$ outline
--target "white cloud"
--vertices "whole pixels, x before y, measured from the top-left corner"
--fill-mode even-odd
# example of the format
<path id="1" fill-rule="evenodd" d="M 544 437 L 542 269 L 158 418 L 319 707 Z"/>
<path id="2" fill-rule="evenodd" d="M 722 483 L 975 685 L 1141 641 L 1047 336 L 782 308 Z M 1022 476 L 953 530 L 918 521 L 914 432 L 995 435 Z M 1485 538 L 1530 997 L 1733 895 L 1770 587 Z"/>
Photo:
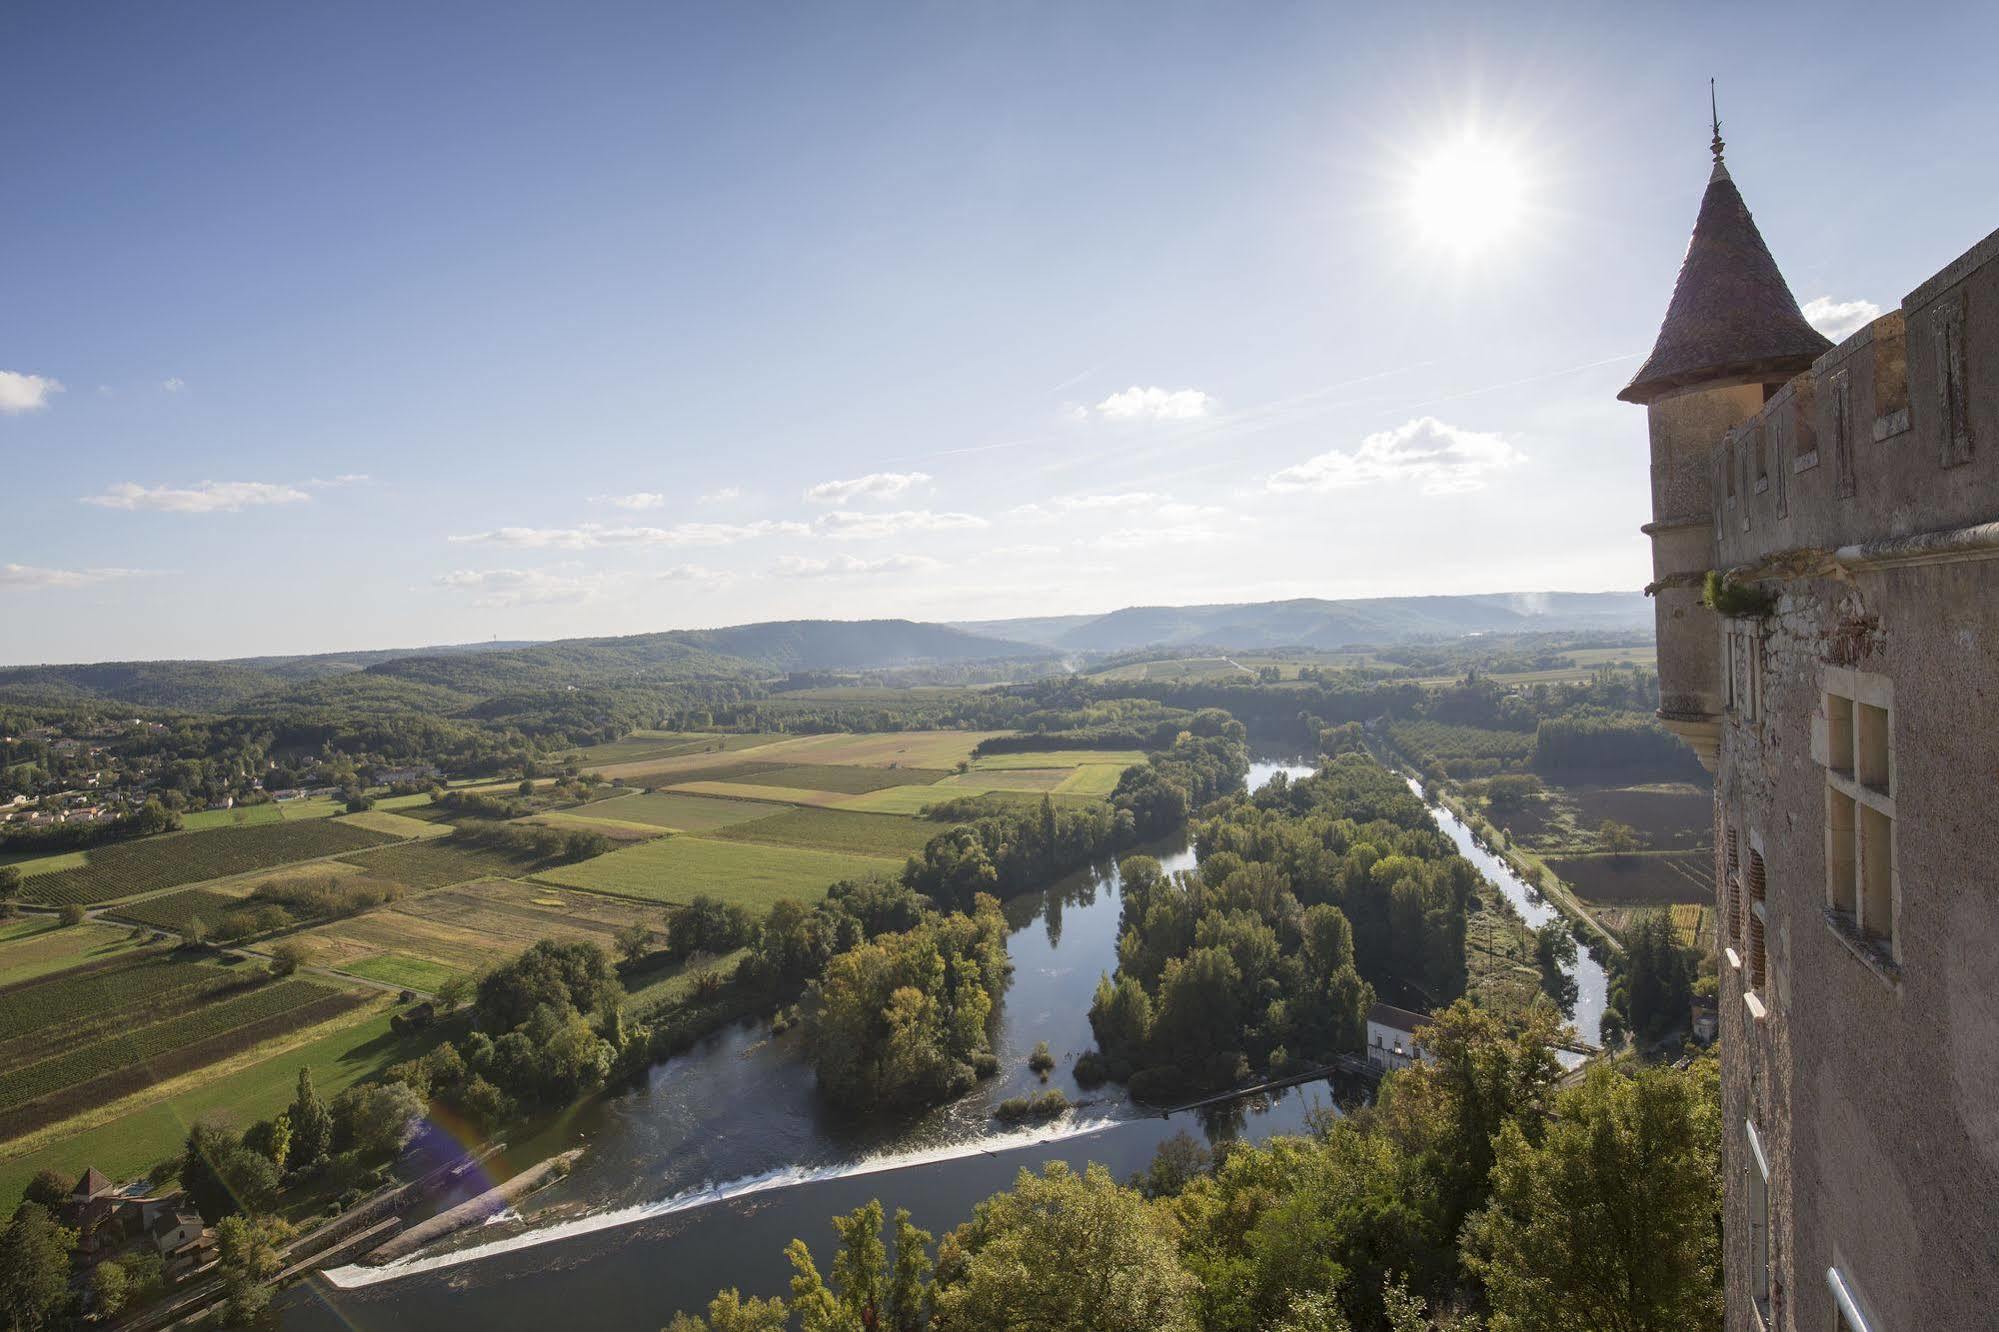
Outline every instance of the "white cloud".
<path id="1" fill-rule="evenodd" d="M 310 497 L 305 491 L 293 485 L 261 482 L 228 482 L 202 481 L 186 487 L 162 486 L 148 487 L 129 482 L 111 486 L 101 494 L 82 497 L 81 502 L 101 507 L 129 511 L 141 510 L 186 513 L 236 512 L 247 507 L 288 504 L 307 501 Z"/>
<path id="2" fill-rule="evenodd" d="M 965 513 L 915 510 L 880 513 L 865 513 L 841 510 L 822 515 L 813 525 L 815 533 L 837 540 L 880 539 L 908 532 L 928 532 L 985 528 L 988 524 L 984 518 Z"/>
<path id="3" fill-rule="evenodd" d="M 162 382 L 162 388 L 169 393 L 179 393 L 186 387 L 186 382 L 180 376 L 172 376 Z"/>
<path id="4" fill-rule="evenodd" d="M 16 414 L 45 408 L 52 394 L 64 391 L 63 385 L 53 378 L 20 372 L 0 371 L 0 413 Z"/>
<path id="5" fill-rule="evenodd" d="M 1176 420 L 1194 419 L 1207 415 L 1214 400 L 1207 393 L 1192 389 L 1169 390 L 1155 386 L 1145 387 L 1134 385 L 1125 391 L 1112 394 L 1097 405 L 1097 412 L 1111 419 Z"/>
<path id="6" fill-rule="evenodd" d="M 1876 303 L 1864 300 L 1836 301 L 1829 297 L 1822 296 L 1813 299 L 1804 306 L 1802 313 L 1809 323 L 1828 338 L 1840 341 L 1881 316 L 1881 309 Z"/>
<path id="7" fill-rule="evenodd" d="M 658 492 L 636 492 L 613 496 L 609 495 L 596 497 L 594 502 L 608 504 L 621 509 L 636 511 L 663 508 L 667 502 L 667 496 Z"/>
<path id="8" fill-rule="evenodd" d="M 762 520 L 747 524 L 705 523 L 681 523 L 669 528 L 639 526 L 615 527 L 587 523 L 573 528 L 506 527 L 477 533 L 450 536 L 452 543 L 500 545 L 520 549 L 580 550 L 624 546 L 719 546 L 768 535 L 810 535 L 811 528 L 800 522 Z"/>
<path id="9" fill-rule="evenodd" d="M 1116 529 L 1102 534 L 1091 543 L 1102 549 L 1122 550 L 1143 548 L 1148 546 L 1193 544 L 1215 540 L 1220 534 L 1212 527 L 1199 523 L 1181 523 Z"/>
<path id="10" fill-rule="evenodd" d="M 897 498 L 917 488 L 928 484 L 934 478 L 920 471 L 903 473 L 888 472 L 874 473 L 855 478 L 822 482 L 807 489 L 804 496 L 809 502 L 823 504 L 843 504 L 859 500 L 883 501 Z"/>
<path id="11" fill-rule="evenodd" d="M 925 556 L 899 555 L 868 559 L 845 555 L 837 555 L 829 558 L 782 557 L 770 569 L 772 575 L 785 578 L 808 578 L 887 575 L 901 573 L 932 571 L 944 567 L 940 561 Z"/>
<path id="12" fill-rule="evenodd" d="M 73 589 L 119 579 L 147 576 L 149 571 L 119 568 L 96 568 L 73 570 L 37 567 L 10 563 L 0 566 L 0 588 L 53 589 Z"/>
<path id="13" fill-rule="evenodd" d="M 1026 543 L 993 548 L 989 553 L 994 558 L 1021 558 L 1026 559 L 1051 557 L 1061 553 L 1061 547 L 1049 544 Z"/>
<path id="14" fill-rule="evenodd" d="M 1269 489 L 1280 491 L 1328 491 L 1382 482 L 1416 481 L 1427 495 L 1481 489 L 1487 473 L 1524 462 L 1524 455 L 1497 433 L 1471 432 L 1427 416 L 1410 420 L 1397 428 L 1368 435 L 1352 453 L 1333 449 L 1275 473 L 1268 480 Z"/>
<path id="15" fill-rule="evenodd" d="M 727 573 L 696 564 L 681 564 L 659 571 L 652 575 L 654 581 L 695 583 L 717 585 L 728 581 L 730 577 Z"/>
<path id="16" fill-rule="evenodd" d="M 331 478 L 314 478 L 305 484 L 312 488 L 333 488 L 371 484 L 373 479 L 369 474 L 350 473 L 337 475 Z"/>
<path id="17" fill-rule="evenodd" d="M 743 493 L 741 487 L 727 486 L 702 494 L 699 498 L 699 502 L 705 504 L 715 504 L 731 502 L 741 498 Z"/>
<path id="18" fill-rule="evenodd" d="M 472 593 L 471 605 L 485 608 L 502 608 L 526 605 L 571 604 L 589 601 L 599 595 L 610 576 L 598 573 L 566 573 L 544 570 L 492 569 L 488 570 L 458 570 L 439 576 L 437 584 L 452 589 Z"/>

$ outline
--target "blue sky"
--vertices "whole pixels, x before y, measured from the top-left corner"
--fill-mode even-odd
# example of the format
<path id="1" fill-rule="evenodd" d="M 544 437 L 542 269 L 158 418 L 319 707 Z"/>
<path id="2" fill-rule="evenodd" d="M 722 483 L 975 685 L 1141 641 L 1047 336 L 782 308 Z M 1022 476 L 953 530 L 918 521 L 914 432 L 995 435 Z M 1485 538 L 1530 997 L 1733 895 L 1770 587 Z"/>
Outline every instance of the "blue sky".
<path id="1" fill-rule="evenodd" d="M 0 299 L 0 662 L 229 655 L 652 630 L 804 616 L 975 618 L 1272 597 L 1637 587 L 1647 578 L 1644 418 L 1613 396 L 1652 341 L 1706 176 L 1706 78 L 1717 77 L 1731 168 L 1800 300 L 1888 308 L 1995 226 L 1988 156 L 1967 147 L 1999 140 L 1999 100 L 1975 77 L 1910 81 L 1908 72 L 1999 44 L 1999 11 L 1930 6 L 1883 26 L 1875 9 L 1698 6 L 732 5 L 459 4 L 12 6 L 0 11 L 0 210 L 8 253 Z M 1443 161 L 1484 170 L 1467 204 L 1423 192 Z"/>

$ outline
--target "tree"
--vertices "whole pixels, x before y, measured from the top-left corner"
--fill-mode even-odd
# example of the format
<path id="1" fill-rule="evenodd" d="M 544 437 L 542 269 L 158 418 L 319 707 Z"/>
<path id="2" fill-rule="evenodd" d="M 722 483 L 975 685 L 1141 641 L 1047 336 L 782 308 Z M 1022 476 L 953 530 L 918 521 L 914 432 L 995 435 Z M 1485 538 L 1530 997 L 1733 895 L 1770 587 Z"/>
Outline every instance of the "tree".
<path id="1" fill-rule="evenodd" d="M 269 974 L 276 979 L 293 975 L 310 958 L 306 947 L 295 940 L 285 939 L 272 946 L 268 968 Z"/>
<path id="2" fill-rule="evenodd" d="M 295 1097 L 287 1112 L 291 1133 L 289 1160 L 310 1170 L 331 1153 L 333 1133 L 331 1116 L 325 1105 L 317 1095 L 309 1067 L 300 1067 Z"/>
<path id="3" fill-rule="evenodd" d="M 1711 1068 L 1695 1072 L 1649 1067 L 1631 1077 L 1598 1063 L 1580 1086 L 1564 1091 L 1538 1145 L 1516 1124 L 1505 1125 L 1498 1138 L 1490 1205 L 1467 1224 L 1466 1262 L 1484 1282 L 1493 1308 L 1492 1332 L 1659 1332 L 1721 1323 L 1719 1115 Z"/>
<path id="4" fill-rule="evenodd" d="M 24 1190 L 24 1200 L 42 1206 L 53 1214 L 65 1201 L 74 1187 L 74 1180 L 52 1168 L 44 1168 L 36 1174 Z"/>
<path id="5" fill-rule="evenodd" d="M 10 866 L 0 866 L 0 916 L 11 915 L 14 908 L 14 901 L 19 895 L 22 884 L 22 875 L 18 868 Z"/>
<path id="6" fill-rule="evenodd" d="M 58 1325 L 69 1296 L 69 1258 L 77 1242 L 77 1233 L 54 1222 L 48 1210 L 35 1203 L 23 1203 L 0 1236 L 0 1319 L 10 1331 L 35 1332 Z"/>
<path id="7" fill-rule="evenodd" d="M 259 1121 L 244 1133 L 243 1142 L 245 1147 L 266 1157 L 282 1172 L 290 1156 L 292 1136 L 289 1110 L 281 1110 L 270 1119 Z"/>
<path id="8" fill-rule="evenodd" d="M 1058 1160 L 1037 1176 L 1023 1168 L 1011 1192 L 995 1195 L 976 1206 L 974 1217 L 944 1239 L 932 1288 L 938 1327 L 945 1332 L 969 1332 L 1002 1327 L 1036 1328 L 1041 1332 L 1192 1332 L 1195 1278 L 1181 1268 L 1171 1229 L 1138 1194 L 1119 1187 L 1102 1166 L 1092 1165 L 1080 1176 Z"/>
<path id="9" fill-rule="evenodd" d="M 274 1290 L 270 1282 L 284 1267 L 282 1246 L 291 1239 L 291 1228 L 277 1217 L 251 1218 L 232 1216 L 223 1219 L 217 1228 L 218 1264 L 225 1294 L 225 1314 L 230 1326 L 253 1324 L 268 1309 Z"/>
<path id="10" fill-rule="evenodd" d="M 435 994 L 436 999 L 447 1011 L 454 1010 L 469 1000 L 475 991 L 477 983 L 470 977 L 458 972 L 438 984 Z"/>
<path id="11" fill-rule="evenodd" d="M 64 927 L 73 927 L 83 924 L 87 916 L 86 910 L 82 905 L 75 903 L 66 903 L 60 908 L 59 916 L 60 924 Z"/>
<path id="12" fill-rule="evenodd" d="M 1692 994 L 1694 962 L 1690 951 L 1680 946 L 1677 931 L 1666 912 L 1656 909 L 1643 913 L 1625 933 L 1625 950 L 1613 989 L 1634 1036 L 1642 1042 L 1658 1040 L 1687 1022 Z"/>
<path id="13" fill-rule="evenodd" d="M 628 965 L 635 964 L 651 950 L 657 939 L 657 931 L 650 925 L 643 922 L 635 922 L 616 931 L 614 938 L 620 956 Z"/>
<path id="14" fill-rule="evenodd" d="M 1606 817 L 1601 823 L 1598 830 L 1599 841 L 1604 850 L 1614 855 L 1625 855 L 1637 851 L 1640 846 L 1640 839 L 1635 829 L 1628 825 Z"/>
<path id="15" fill-rule="evenodd" d="M 88 1285 L 91 1306 L 100 1317 L 113 1317 L 124 1308 L 131 1294 L 131 1281 L 123 1267 L 118 1262 L 106 1261 L 99 1263 L 91 1272 Z"/>
<path id="16" fill-rule="evenodd" d="M 197 1121 L 187 1136 L 180 1173 L 181 1185 L 202 1217 L 212 1222 L 236 1212 L 263 1213 L 274 1209 L 280 1180 L 278 1169 L 269 1157 L 246 1146 L 234 1132 L 212 1121 Z"/>
<path id="17" fill-rule="evenodd" d="M 408 1141 L 425 1110 L 424 1101 L 408 1085 L 398 1082 L 365 1083 L 344 1090 L 334 1099 L 331 1109 L 336 1144 L 344 1144 L 364 1160 L 395 1155 Z"/>

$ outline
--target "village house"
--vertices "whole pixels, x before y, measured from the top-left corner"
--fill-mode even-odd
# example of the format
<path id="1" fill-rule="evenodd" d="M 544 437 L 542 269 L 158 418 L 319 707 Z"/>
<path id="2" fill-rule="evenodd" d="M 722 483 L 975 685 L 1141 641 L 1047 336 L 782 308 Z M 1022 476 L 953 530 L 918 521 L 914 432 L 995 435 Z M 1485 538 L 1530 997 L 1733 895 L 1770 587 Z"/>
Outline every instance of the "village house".
<path id="1" fill-rule="evenodd" d="M 215 1247 L 215 1233 L 189 1205 L 180 1190 L 153 1196 L 144 1180 L 117 1187 L 95 1167 L 87 1169 L 57 1211 L 58 1222 L 78 1232 L 76 1259 L 85 1266 L 92 1266 L 144 1246 L 160 1256 L 168 1276 L 178 1278 L 208 1262 Z"/>
<path id="2" fill-rule="evenodd" d="M 1430 1021 L 1429 1016 L 1376 1001 L 1366 1014 L 1366 1054 L 1369 1062 L 1385 1070 L 1405 1069 L 1420 1058 L 1427 1061 L 1433 1057 L 1420 1050 L 1415 1033 Z"/>

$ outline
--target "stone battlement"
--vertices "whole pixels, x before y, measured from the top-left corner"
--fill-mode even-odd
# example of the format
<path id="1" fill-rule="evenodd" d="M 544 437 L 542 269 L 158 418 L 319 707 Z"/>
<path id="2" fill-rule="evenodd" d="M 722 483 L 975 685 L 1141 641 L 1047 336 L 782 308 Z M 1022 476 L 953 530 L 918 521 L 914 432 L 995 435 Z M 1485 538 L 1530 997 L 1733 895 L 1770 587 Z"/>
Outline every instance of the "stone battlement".
<path id="1" fill-rule="evenodd" d="M 1858 331 L 1773 392 L 1761 409 L 1715 441 L 1710 460 L 1711 502 L 1718 567 L 1741 569 L 1783 552 L 1845 548 L 1919 536 L 1999 519 L 1999 231 L 1910 293 L 1902 307 Z"/>

